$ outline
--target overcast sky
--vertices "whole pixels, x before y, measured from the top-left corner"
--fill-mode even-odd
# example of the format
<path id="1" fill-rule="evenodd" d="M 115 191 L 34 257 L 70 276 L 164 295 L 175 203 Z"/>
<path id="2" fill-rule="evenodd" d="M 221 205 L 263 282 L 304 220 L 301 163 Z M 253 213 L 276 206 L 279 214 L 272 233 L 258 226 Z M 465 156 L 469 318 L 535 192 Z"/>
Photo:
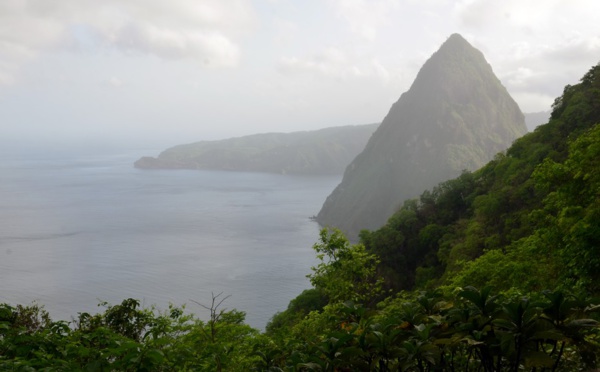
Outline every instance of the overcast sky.
<path id="1" fill-rule="evenodd" d="M 496 73 L 525 113 L 547 110 L 566 84 L 575 84 L 588 69 L 600 61 L 600 0 L 191 0 L 0 0 L 0 133 L 2 139 L 49 138 L 122 140 L 127 138 L 160 140 L 166 145 L 264 132 L 289 132 L 334 126 L 380 122 L 400 95 L 409 88 L 421 66 L 453 32 L 459 33 L 484 54 Z"/>

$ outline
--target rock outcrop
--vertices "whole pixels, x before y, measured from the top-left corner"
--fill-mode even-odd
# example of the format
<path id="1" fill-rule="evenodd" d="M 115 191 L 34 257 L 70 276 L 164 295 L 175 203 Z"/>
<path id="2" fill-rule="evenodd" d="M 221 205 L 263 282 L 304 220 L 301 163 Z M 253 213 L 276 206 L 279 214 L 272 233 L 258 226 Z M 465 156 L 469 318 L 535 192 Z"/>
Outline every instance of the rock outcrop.
<path id="1" fill-rule="evenodd" d="M 527 132 L 522 112 L 496 76 L 480 51 L 471 46 L 462 36 L 453 33 L 422 67 L 412 85 L 391 108 L 389 112 L 364 149 L 347 168 L 342 181 L 327 199 L 316 218 L 320 225 L 339 228 L 355 241 L 361 229 L 374 229 L 382 226 L 406 199 L 417 197 L 426 189 L 431 188 L 440 182 L 457 176 L 464 170 L 474 170 L 485 164 L 497 154 L 511 145 L 512 141 Z"/>

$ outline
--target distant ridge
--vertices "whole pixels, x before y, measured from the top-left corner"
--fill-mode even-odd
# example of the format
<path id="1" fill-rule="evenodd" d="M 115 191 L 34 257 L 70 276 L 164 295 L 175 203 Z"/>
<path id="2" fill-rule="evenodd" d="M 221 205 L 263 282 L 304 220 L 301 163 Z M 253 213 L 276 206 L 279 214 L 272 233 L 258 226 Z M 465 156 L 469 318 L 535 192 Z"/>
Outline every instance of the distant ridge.
<path id="1" fill-rule="evenodd" d="M 394 104 L 380 126 L 370 139 L 366 147 L 346 169 L 343 180 L 327 199 L 316 219 L 321 225 L 339 228 L 347 234 L 351 240 L 356 240 L 360 230 L 379 228 L 401 206 L 404 200 L 417 196 L 425 189 L 430 188 L 442 181 L 459 175 L 463 169 L 472 170 L 477 169 L 492 159 L 494 155 L 510 146 L 513 140 L 527 132 L 522 112 L 495 75 L 481 52 L 473 47 L 460 34 L 452 34 L 422 67 L 410 89 Z"/>
<path id="2" fill-rule="evenodd" d="M 312 174 L 317 175 L 342 174 L 345 168 L 363 148 L 379 124 L 334 127 L 311 131 L 288 133 L 275 133 L 259 134 L 216 141 L 205 141 L 176 146 L 163 151 L 157 158 L 143 157 L 134 163 L 135 168 L 150 169 L 196 169 L 259 172 L 290 174 Z"/>
<path id="3" fill-rule="evenodd" d="M 526 126 L 529 131 L 533 131 L 537 127 L 542 124 L 548 123 L 550 118 L 551 112 L 549 111 L 540 111 L 542 112 L 528 113 L 524 113 Z"/>

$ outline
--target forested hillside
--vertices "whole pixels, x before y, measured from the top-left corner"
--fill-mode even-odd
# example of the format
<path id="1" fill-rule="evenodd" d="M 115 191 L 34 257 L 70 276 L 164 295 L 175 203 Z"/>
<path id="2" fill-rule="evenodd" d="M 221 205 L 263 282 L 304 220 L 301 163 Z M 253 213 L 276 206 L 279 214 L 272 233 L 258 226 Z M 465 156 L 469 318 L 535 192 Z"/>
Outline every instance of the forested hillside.
<path id="1" fill-rule="evenodd" d="M 340 174 L 355 156 L 362 151 L 378 124 L 334 127 L 311 131 L 287 133 L 266 133 L 215 141 L 204 141 L 175 146 L 164 151 L 156 158 L 143 157 L 134 163 L 135 167 L 146 169 L 195 169 L 276 173 L 315 175 Z"/>
<path id="2" fill-rule="evenodd" d="M 80 313 L 73 322 L 53 322 L 38 305 L 0 305 L 0 370 L 91 371 L 250 371 L 596 371 L 600 362 L 600 167 L 600 64 L 586 73 L 579 84 L 566 87 L 553 106 L 550 122 L 519 139 L 505 152 L 479 170 L 445 182 L 414 200 L 410 200 L 379 230 L 361 232 L 362 243 L 353 245 L 337 230 L 324 230 L 314 247 L 319 261 L 308 276 L 313 286 L 291 301 L 287 310 L 275 315 L 264 334 L 245 325 L 243 312 L 222 310 L 225 298 L 218 294 L 202 305 L 208 316 L 205 322 L 187 314 L 185 308 L 173 307 L 164 312 L 139 308 L 139 301 L 129 299 L 118 305 L 105 305 L 105 312 L 95 315 Z"/>
<path id="3" fill-rule="evenodd" d="M 550 122 L 517 140 L 508 150 L 479 170 L 442 183 L 431 191 L 425 191 L 418 200 L 410 200 L 380 229 L 372 232 L 362 231 L 361 238 L 368 250 L 382 258 L 380 270 L 390 288 L 407 289 L 430 287 L 441 285 L 492 285 L 499 289 L 539 290 L 548 287 L 580 288 L 594 292 L 599 289 L 597 280 L 600 267 L 600 218 L 598 170 L 600 155 L 599 139 L 600 107 L 600 68 L 596 66 L 585 75 L 580 84 L 566 87 L 562 96 L 555 101 Z"/>

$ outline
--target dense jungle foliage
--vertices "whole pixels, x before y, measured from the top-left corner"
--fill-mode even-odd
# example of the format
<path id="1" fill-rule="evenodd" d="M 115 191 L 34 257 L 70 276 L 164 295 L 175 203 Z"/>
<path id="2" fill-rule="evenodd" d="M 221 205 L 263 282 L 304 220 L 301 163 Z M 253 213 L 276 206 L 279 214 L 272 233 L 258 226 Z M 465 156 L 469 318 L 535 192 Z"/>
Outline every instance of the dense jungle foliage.
<path id="1" fill-rule="evenodd" d="M 566 87 L 562 96 L 555 101 L 550 122 L 516 141 L 512 147 L 475 173 L 465 173 L 408 202 L 378 231 L 362 231 L 360 244 L 353 245 L 337 230 L 323 230 L 314 248 L 320 261 L 308 276 L 313 286 L 291 301 L 287 310 L 275 315 L 264 333 L 245 325 L 243 312 L 223 309 L 226 298 L 216 294 L 205 306 L 208 320 L 200 319 L 175 306 L 163 312 L 140 308 L 138 300 L 128 299 L 117 305 L 101 304 L 106 309 L 100 314 L 81 313 L 70 322 L 52 321 L 41 305 L 0 305 L 0 371 L 182 371 L 506 371 L 597 371 L 600 353 L 600 239 L 600 65 L 596 65 L 575 85 Z"/>

